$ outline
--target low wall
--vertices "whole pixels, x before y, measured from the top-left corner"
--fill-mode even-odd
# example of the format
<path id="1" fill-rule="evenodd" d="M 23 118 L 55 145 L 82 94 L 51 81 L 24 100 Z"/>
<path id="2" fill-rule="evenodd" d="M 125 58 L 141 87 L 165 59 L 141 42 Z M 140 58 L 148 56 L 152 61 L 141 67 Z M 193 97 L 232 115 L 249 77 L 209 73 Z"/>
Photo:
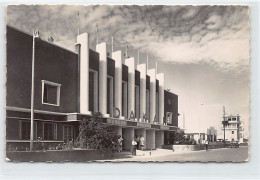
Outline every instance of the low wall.
<path id="1" fill-rule="evenodd" d="M 6 152 L 6 156 L 7 160 L 11 161 L 28 162 L 44 162 L 48 161 L 57 162 L 71 161 L 84 162 L 89 161 L 100 160 L 110 158 L 114 155 L 110 152 L 104 152 L 100 150 L 87 150 L 83 149 L 85 150 L 61 150 L 41 151 L 35 151 L 31 152 L 23 151 L 14 151 Z"/>
<path id="2" fill-rule="evenodd" d="M 174 152 L 178 152 L 193 151 L 205 150 L 205 146 L 204 144 L 190 145 L 179 145 L 175 144 L 177 145 L 163 145 L 162 148 L 165 149 L 170 149 L 174 151 Z M 207 147 L 210 149 L 225 148 L 225 144 L 211 144 Z"/>

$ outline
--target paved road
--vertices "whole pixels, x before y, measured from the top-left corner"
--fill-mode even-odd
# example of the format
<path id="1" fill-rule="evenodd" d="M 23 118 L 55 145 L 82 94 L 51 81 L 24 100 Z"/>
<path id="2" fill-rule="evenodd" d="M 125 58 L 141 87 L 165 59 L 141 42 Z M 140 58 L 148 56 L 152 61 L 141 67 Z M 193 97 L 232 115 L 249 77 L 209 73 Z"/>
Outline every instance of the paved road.
<path id="1" fill-rule="evenodd" d="M 133 157 L 128 155 L 129 156 L 116 157 L 111 161 L 141 161 L 145 162 L 150 161 L 179 161 L 184 162 L 184 161 L 215 162 L 240 162 L 247 161 L 248 157 L 248 147 L 241 147 L 239 148 L 233 148 L 227 149 L 229 148 L 217 149 L 211 149 L 208 151 L 203 150 L 203 151 L 188 152 L 180 153 L 173 152 L 169 150 L 160 150 L 152 151 L 152 155 L 149 154 L 151 153 L 147 153 L 143 156 L 142 152 L 139 152 L 139 155 Z"/>

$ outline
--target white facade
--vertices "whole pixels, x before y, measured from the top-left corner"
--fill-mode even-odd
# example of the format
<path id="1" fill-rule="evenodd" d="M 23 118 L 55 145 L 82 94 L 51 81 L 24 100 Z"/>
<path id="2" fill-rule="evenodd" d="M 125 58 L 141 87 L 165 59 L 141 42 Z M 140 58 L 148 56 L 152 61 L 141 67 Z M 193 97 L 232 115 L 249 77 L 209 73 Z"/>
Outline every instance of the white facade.
<path id="1" fill-rule="evenodd" d="M 231 116 L 225 116 L 225 121 L 229 122 L 227 123 L 229 124 L 225 125 L 225 140 L 228 141 L 240 141 L 240 137 L 241 127 L 240 117 L 239 115 L 235 116 L 229 115 Z M 224 131 L 224 127 L 222 127 L 223 132 Z"/>

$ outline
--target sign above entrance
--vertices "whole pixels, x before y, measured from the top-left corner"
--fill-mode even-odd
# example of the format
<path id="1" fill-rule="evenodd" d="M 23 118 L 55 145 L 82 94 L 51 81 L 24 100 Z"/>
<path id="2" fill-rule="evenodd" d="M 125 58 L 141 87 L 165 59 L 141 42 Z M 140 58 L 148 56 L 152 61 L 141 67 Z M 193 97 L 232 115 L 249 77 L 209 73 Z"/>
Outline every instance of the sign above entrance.
<path id="1" fill-rule="evenodd" d="M 110 118 L 108 120 L 107 118 L 107 123 L 110 124 L 122 126 L 126 126 L 126 121 L 124 120 Z"/>
<path id="2" fill-rule="evenodd" d="M 163 130 L 169 130 L 169 126 L 160 125 L 162 126 L 159 127 Z"/>
<path id="3" fill-rule="evenodd" d="M 147 128 L 151 128 L 151 124 L 149 124 L 141 122 L 137 122 L 137 126 L 140 127 Z"/>

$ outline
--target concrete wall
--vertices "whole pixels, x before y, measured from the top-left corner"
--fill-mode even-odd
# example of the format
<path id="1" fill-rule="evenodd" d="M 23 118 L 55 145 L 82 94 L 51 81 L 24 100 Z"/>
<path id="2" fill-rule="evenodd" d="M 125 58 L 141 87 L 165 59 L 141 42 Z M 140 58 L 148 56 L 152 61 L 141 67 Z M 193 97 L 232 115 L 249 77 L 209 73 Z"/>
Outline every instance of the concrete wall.
<path id="1" fill-rule="evenodd" d="M 9 161 L 14 161 L 27 162 L 31 161 L 36 162 L 44 162 L 49 161 L 56 162 L 73 161 L 82 162 L 99 160 L 112 158 L 113 154 L 110 152 L 105 152 L 98 150 L 76 150 L 72 151 L 62 150 L 54 150 L 52 151 L 48 151 L 42 152 L 44 151 L 26 152 L 6 152 L 6 157 L 7 157 Z"/>

